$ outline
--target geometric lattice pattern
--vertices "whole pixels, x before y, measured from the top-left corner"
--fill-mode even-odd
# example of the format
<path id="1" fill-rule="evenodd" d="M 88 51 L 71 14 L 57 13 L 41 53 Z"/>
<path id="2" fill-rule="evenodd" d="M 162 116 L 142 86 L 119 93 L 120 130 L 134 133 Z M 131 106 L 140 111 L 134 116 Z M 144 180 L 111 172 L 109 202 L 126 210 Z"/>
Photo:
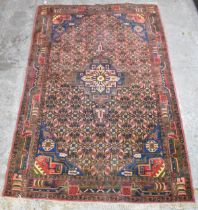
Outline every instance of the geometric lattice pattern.
<path id="1" fill-rule="evenodd" d="M 193 201 L 193 195 L 185 145 L 170 68 L 164 35 L 157 6 L 153 5 L 144 5 L 125 4 L 121 5 L 71 6 L 39 6 L 37 12 L 31 52 L 29 58 L 26 83 L 15 136 L 14 144 L 11 154 L 4 192 L 5 196 L 57 199 L 63 200 L 100 201 L 152 202 Z"/>

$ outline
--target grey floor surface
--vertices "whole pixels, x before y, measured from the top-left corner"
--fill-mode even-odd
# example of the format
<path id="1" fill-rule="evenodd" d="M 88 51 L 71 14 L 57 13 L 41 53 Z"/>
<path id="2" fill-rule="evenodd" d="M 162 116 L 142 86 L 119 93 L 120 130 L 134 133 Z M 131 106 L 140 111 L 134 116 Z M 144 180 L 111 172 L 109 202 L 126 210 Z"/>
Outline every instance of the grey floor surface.
<path id="1" fill-rule="evenodd" d="M 198 106 L 198 14 L 192 0 L 136 0 L 126 1 L 118 0 L 114 1 L 110 0 L 73 0 L 62 1 L 50 0 L 46 1 L 32 0 L 0 0 L 0 190 L 2 193 L 6 168 L 18 111 L 24 80 L 30 44 L 34 15 L 36 6 L 45 2 L 49 4 L 94 4 L 117 3 L 157 3 L 160 9 L 163 23 L 169 48 L 169 54 L 179 102 L 180 106 L 191 166 L 195 192 L 198 201 Z M 45 210 L 52 209 L 57 210 L 61 209 L 72 210 L 111 210 L 137 210 L 141 209 L 164 210 L 180 209 L 185 210 L 198 209 L 198 203 L 148 204 L 141 204 L 89 203 L 27 200 L 22 198 L 5 198 L 0 195 L 0 210 L 27 210 Z"/>

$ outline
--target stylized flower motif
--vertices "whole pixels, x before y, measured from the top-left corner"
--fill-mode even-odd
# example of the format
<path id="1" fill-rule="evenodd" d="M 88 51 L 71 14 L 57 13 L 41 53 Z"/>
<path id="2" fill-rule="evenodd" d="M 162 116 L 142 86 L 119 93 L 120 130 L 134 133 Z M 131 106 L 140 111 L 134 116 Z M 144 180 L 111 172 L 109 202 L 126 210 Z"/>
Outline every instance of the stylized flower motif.
<path id="1" fill-rule="evenodd" d="M 80 112 L 75 111 L 71 113 L 70 113 L 69 117 L 70 115 L 70 120 L 79 121 L 81 118 Z"/>
<path id="2" fill-rule="evenodd" d="M 109 93 L 111 88 L 112 88 L 117 86 L 117 82 L 121 79 L 114 69 L 109 69 L 109 65 L 105 65 L 99 64 L 98 66 L 94 65 L 92 65 L 92 68 L 85 71 L 85 73 L 81 73 L 81 80 L 85 82 L 85 86 L 88 87 L 90 87 L 93 92 L 98 91 L 99 93 L 103 93 L 104 92 Z"/>
<path id="3" fill-rule="evenodd" d="M 88 126 L 87 126 L 82 130 L 86 133 L 90 133 L 91 132 L 91 128 Z"/>
<path id="4" fill-rule="evenodd" d="M 55 144 L 53 140 L 51 139 L 47 139 L 42 142 L 42 147 L 44 150 L 45 151 L 51 151 L 55 146 Z"/>
<path id="5" fill-rule="evenodd" d="M 54 84 L 50 84 L 48 88 L 48 89 L 51 94 L 55 94 L 53 93 L 57 92 L 57 88 Z"/>
<path id="6" fill-rule="evenodd" d="M 132 136 L 132 128 L 130 124 L 124 123 L 122 126 L 122 134 L 125 139 L 130 139 Z"/>
<path id="7" fill-rule="evenodd" d="M 58 101 L 61 106 L 67 106 L 68 102 L 69 101 L 65 98 L 61 98 L 60 101 Z"/>
<path id="8" fill-rule="evenodd" d="M 59 94 L 60 92 L 63 96 L 67 96 L 69 94 L 70 90 L 70 85 L 66 83 L 65 83 L 61 85 L 59 90 Z"/>
<path id="9" fill-rule="evenodd" d="M 56 96 L 52 95 L 49 95 L 46 101 L 46 107 L 50 109 L 54 108 L 55 106 Z"/>
<path id="10" fill-rule="evenodd" d="M 106 115 L 106 117 L 110 122 L 114 124 L 118 121 L 119 117 L 119 116 L 118 112 L 114 109 L 110 110 L 109 111 Z"/>
<path id="11" fill-rule="evenodd" d="M 77 152 L 78 144 L 75 142 L 73 142 L 70 146 L 70 151 L 73 152 Z"/>
<path id="12" fill-rule="evenodd" d="M 71 138 L 78 138 L 80 135 L 81 130 L 80 129 L 80 124 L 76 122 L 72 122 L 70 125 L 71 130 L 70 135 Z"/>
<path id="13" fill-rule="evenodd" d="M 71 102 L 70 101 L 72 108 L 77 109 L 81 108 L 80 107 L 80 103 L 81 99 L 78 95 L 74 95 L 73 97 L 72 95 Z"/>
<path id="14" fill-rule="evenodd" d="M 93 147 L 87 144 L 82 150 L 82 152 L 84 155 L 88 155 L 92 153 Z"/>
<path id="15" fill-rule="evenodd" d="M 114 135 L 112 136 L 117 135 L 118 131 L 119 130 L 115 127 L 112 127 L 110 130 L 111 135 Z"/>
<path id="16" fill-rule="evenodd" d="M 130 113 L 126 112 L 123 112 L 121 117 L 122 117 L 123 120 L 126 121 L 130 120 Z"/>
<path id="17" fill-rule="evenodd" d="M 117 158 L 115 157 L 111 159 L 111 165 L 115 167 L 119 164 L 119 162 Z"/>
<path id="18" fill-rule="evenodd" d="M 156 104 L 155 105 L 155 100 L 150 96 L 145 96 L 144 99 L 144 107 L 149 110 L 155 108 Z"/>
<path id="19" fill-rule="evenodd" d="M 88 98 L 86 98 L 83 102 L 85 106 L 92 106 L 93 104 L 93 102 Z"/>
<path id="20" fill-rule="evenodd" d="M 81 90 L 77 87 L 75 87 L 73 88 L 74 94 L 79 94 L 83 91 Z"/>
<path id="21" fill-rule="evenodd" d="M 146 118 L 149 122 L 151 122 L 155 121 L 157 114 L 153 111 L 151 111 L 147 113 Z"/>
<path id="22" fill-rule="evenodd" d="M 66 122 L 67 118 L 67 110 L 63 108 L 62 107 L 59 111 L 58 109 L 58 121 L 62 123 Z"/>
<path id="23" fill-rule="evenodd" d="M 58 25 L 55 30 L 57 31 L 55 32 L 62 33 L 66 30 L 65 29 L 63 26 L 59 25 Z"/>
<path id="24" fill-rule="evenodd" d="M 84 158 L 82 162 L 85 167 L 89 166 L 91 163 L 90 159 L 86 158 L 85 159 Z"/>
<path id="25" fill-rule="evenodd" d="M 121 108 L 125 110 L 129 108 L 131 105 L 131 101 L 129 97 L 125 96 L 121 97 L 119 101 Z"/>
<path id="26" fill-rule="evenodd" d="M 143 121 L 144 115 L 142 111 L 143 110 L 138 109 L 134 109 L 133 114 L 132 112 L 132 116 L 135 122 L 142 123 Z"/>
<path id="27" fill-rule="evenodd" d="M 141 105 L 141 101 L 137 99 L 136 98 L 133 102 L 133 105 L 137 107 L 140 107 Z"/>
<path id="28" fill-rule="evenodd" d="M 103 124 L 98 124 L 97 127 L 96 132 L 96 136 L 100 138 L 104 138 L 106 136 L 106 132 L 105 125 Z"/>
<path id="29" fill-rule="evenodd" d="M 88 123 L 94 120 L 95 114 L 94 114 L 92 109 L 84 109 L 83 112 L 83 120 L 87 123 Z"/>
<path id="30" fill-rule="evenodd" d="M 138 135 L 142 135 L 143 133 L 143 129 L 141 127 L 137 127 L 135 130 L 135 133 Z"/>
<path id="31" fill-rule="evenodd" d="M 48 120 L 50 120 L 54 119 L 55 116 L 54 113 L 49 111 L 49 112 L 46 113 L 46 116 Z"/>
<path id="32" fill-rule="evenodd" d="M 109 102 L 109 105 L 113 107 L 116 106 L 116 101 L 112 96 Z"/>
<path id="33" fill-rule="evenodd" d="M 158 146 L 159 147 L 157 142 L 153 140 L 148 140 L 146 144 L 146 149 L 150 152 L 155 152 L 158 150 Z"/>
<path id="34" fill-rule="evenodd" d="M 101 142 L 97 144 L 97 148 L 100 150 L 103 150 L 105 148 L 105 144 Z"/>
<path id="35" fill-rule="evenodd" d="M 140 94 L 141 90 L 141 88 L 139 84 L 132 84 L 131 87 L 131 91 L 134 96 L 138 96 Z"/>
<path id="36" fill-rule="evenodd" d="M 58 130 L 59 134 L 64 134 L 66 130 L 64 126 L 60 126 L 57 130 Z"/>
<path id="37" fill-rule="evenodd" d="M 85 144 L 88 144 L 92 142 L 92 138 L 91 138 L 87 136 L 87 137 L 84 138 L 83 141 Z"/>
<path id="38" fill-rule="evenodd" d="M 136 25 L 134 28 L 135 32 L 139 33 L 143 31 L 143 27 L 139 25 Z"/>
<path id="39" fill-rule="evenodd" d="M 132 156 L 132 152 L 131 148 L 126 148 L 128 147 L 124 148 L 123 152 L 124 150 L 124 154 L 123 158 L 126 159 L 130 158 Z"/>

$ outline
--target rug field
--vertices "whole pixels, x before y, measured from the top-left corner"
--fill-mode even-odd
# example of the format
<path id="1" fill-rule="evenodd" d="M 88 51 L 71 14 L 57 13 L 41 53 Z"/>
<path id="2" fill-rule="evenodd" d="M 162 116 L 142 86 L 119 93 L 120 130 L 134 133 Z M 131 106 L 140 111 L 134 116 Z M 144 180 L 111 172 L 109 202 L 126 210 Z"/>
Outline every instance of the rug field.
<path id="1" fill-rule="evenodd" d="M 152 4 L 117 4 L 113 5 L 44 5 L 37 8 L 23 94 L 7 171 L 3 195 L 5 196 L 44 199 L 83 201 L 129 202 L 175 202 L 194 201 L 190 169 L 180 115 L 173 81 L 165 38 L 158 7 Z"/>

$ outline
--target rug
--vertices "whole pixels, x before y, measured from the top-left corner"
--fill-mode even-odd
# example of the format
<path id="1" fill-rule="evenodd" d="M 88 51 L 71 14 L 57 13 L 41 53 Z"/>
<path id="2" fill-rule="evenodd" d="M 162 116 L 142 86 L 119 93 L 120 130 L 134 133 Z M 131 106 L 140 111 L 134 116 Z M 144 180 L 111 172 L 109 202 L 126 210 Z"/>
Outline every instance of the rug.
<path id="1" fill-rule="evenodd" d="M 122 5 L 100 5 L 84 6 L 44 5 L 37 8 L 25 84 L 5 182 L 3 196 L 35 198 L 40 199 L 72 200 L 81 201 L 130 202 L 165 202 L 194 201 L 190 171 L 179 112 L 171 72 L 163 29 L 157 5 L 120 4 Z"/>

